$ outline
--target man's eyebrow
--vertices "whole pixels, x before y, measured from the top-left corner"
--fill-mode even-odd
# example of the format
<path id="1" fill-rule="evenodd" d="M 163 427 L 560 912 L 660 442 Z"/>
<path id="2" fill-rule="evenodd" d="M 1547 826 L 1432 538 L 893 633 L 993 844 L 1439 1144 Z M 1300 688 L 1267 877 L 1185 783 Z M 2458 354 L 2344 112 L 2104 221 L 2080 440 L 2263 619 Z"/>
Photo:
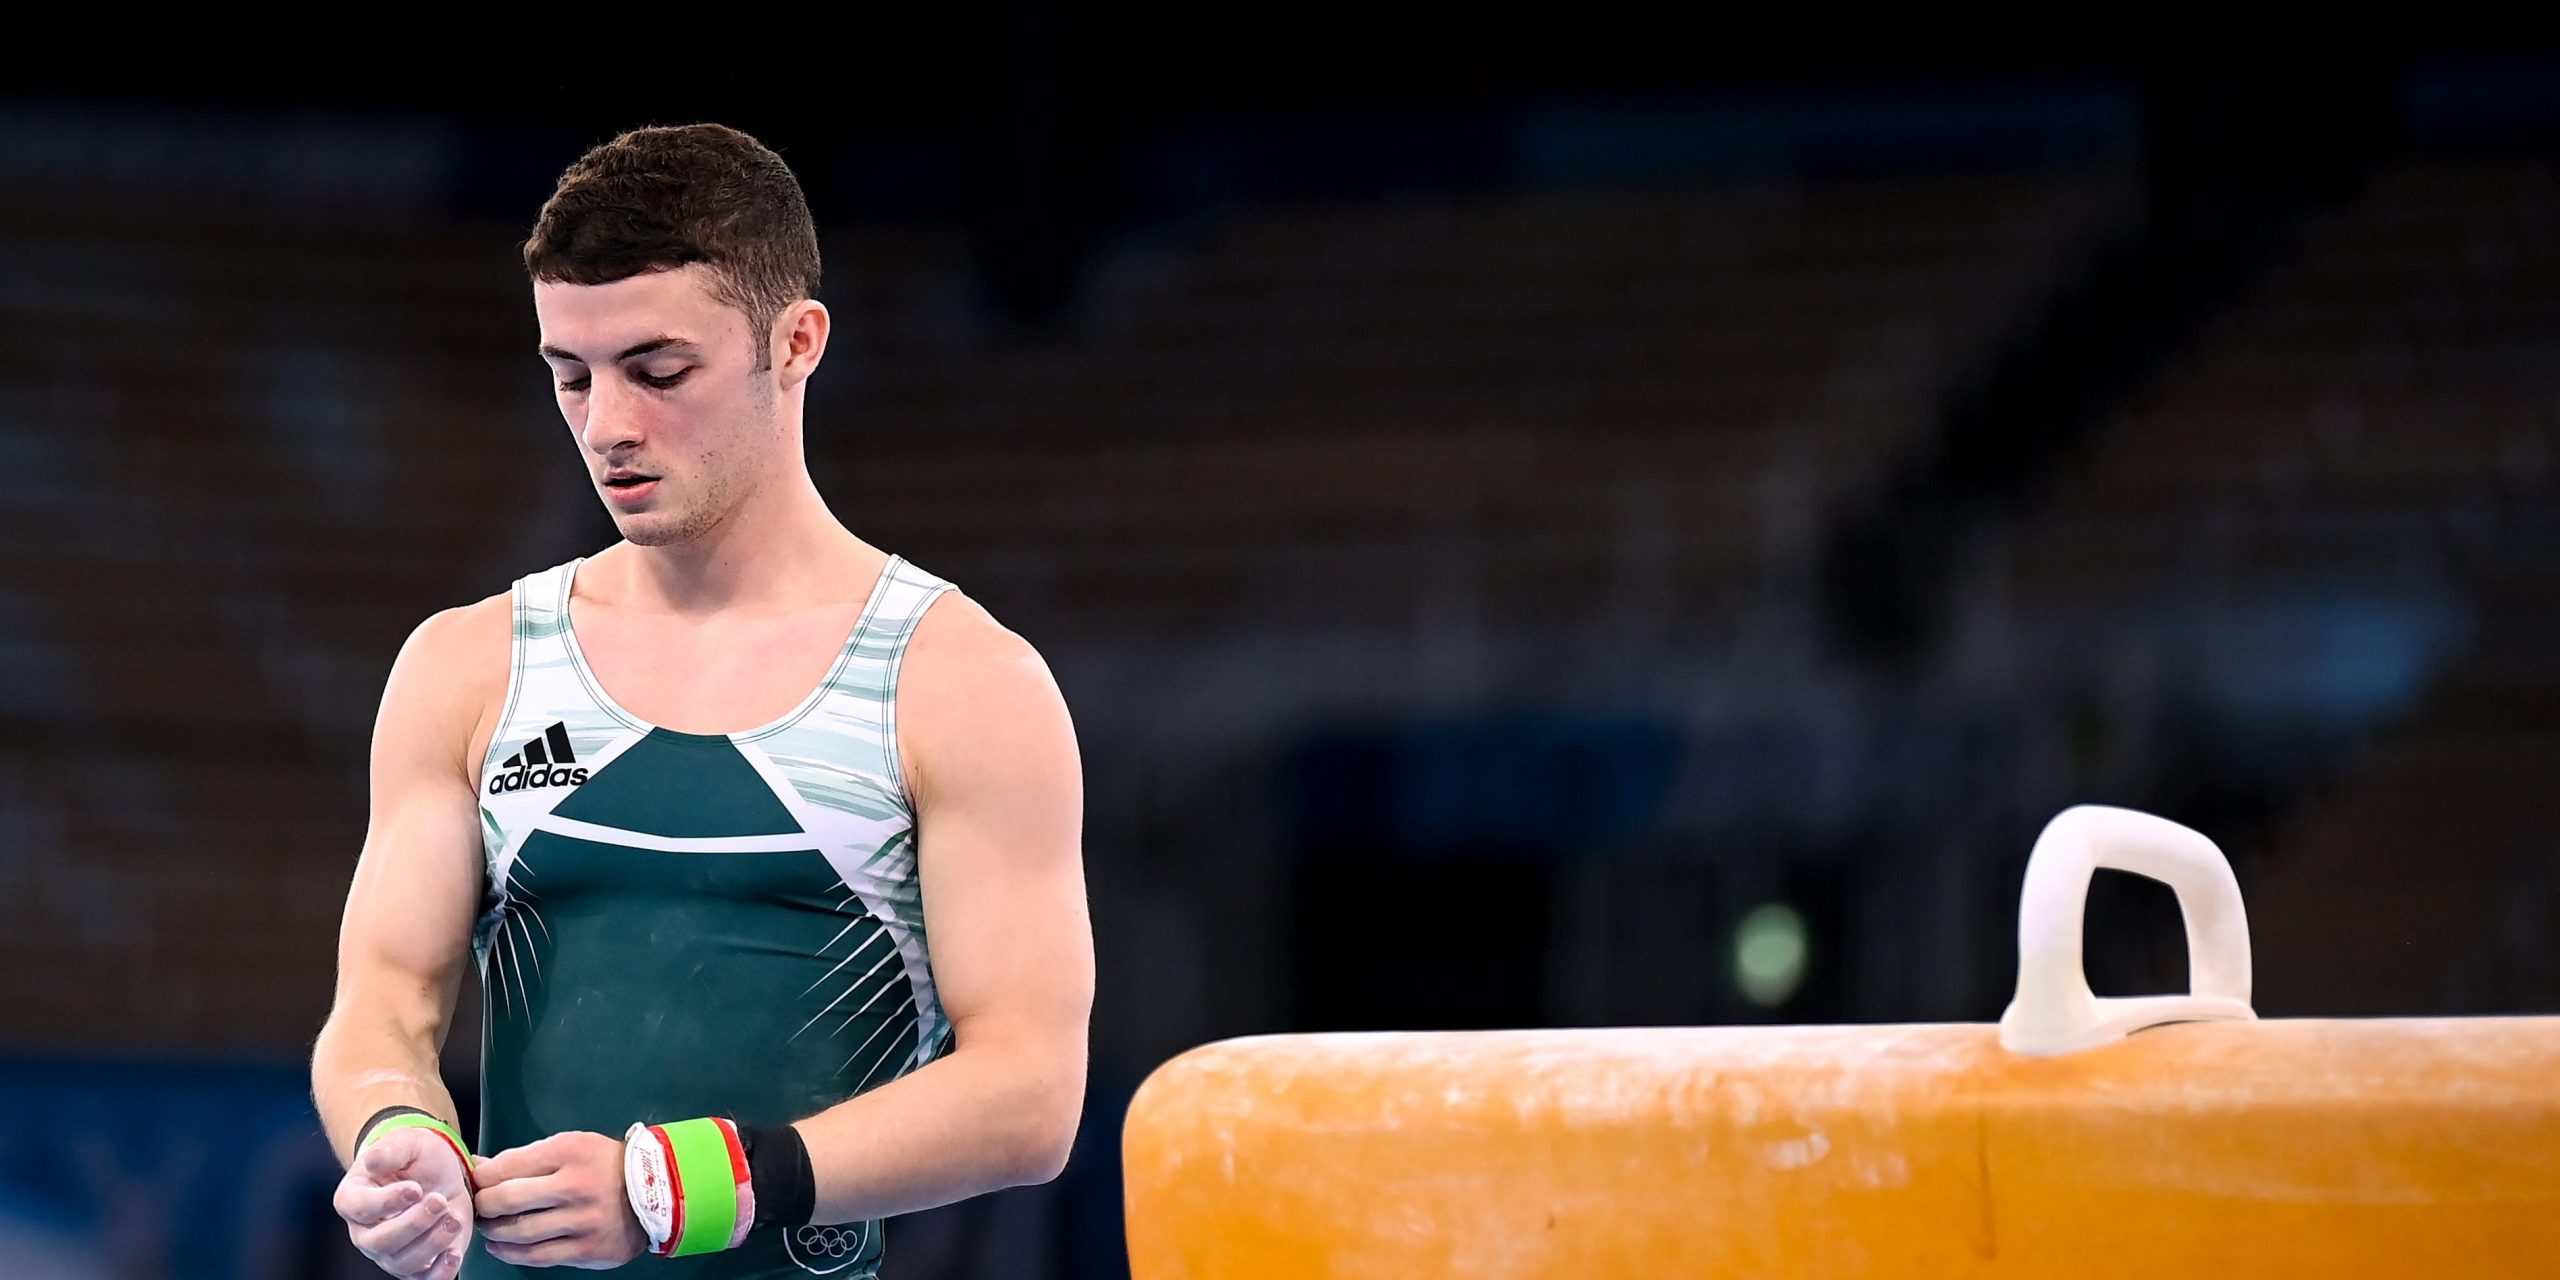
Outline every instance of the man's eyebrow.
<path id="1" fill-rule="evenodd" d="M 629 347 L 613 357 L 614 362 L 625 361 L 671 347 L 692 345 L 689 340 L 674 336 L 661 335 Z M 577 363 L 585 363 L 584 359 L 574 353 L 548 343 L 542 343 L 537 350 L 539 355 L 546 358 L 566 360 Z"/>

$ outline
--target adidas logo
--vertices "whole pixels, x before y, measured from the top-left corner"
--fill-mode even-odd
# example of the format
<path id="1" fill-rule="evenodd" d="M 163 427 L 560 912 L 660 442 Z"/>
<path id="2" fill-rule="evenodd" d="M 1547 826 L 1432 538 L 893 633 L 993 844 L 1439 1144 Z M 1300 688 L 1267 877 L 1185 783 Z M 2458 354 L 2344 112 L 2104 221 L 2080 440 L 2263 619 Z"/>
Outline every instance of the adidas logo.
<path id="1" fill-rule="evenodd" d="M 590 770 L 582 767 L 570 768 L 577 763 L 564 724 L 556 722 L 540 737 L 526 742 L 519 752 L 502 762 L 501 772 L 491 777 L 486 788 L 491 795 L 549 786 L 575 786 L 587 782 Z"/>

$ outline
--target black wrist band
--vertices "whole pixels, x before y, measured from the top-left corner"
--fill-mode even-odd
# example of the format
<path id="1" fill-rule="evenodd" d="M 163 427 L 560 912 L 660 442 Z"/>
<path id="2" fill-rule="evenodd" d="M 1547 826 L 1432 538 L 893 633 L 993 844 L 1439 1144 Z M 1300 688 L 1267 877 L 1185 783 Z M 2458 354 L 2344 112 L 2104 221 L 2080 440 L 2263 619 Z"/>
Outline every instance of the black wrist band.
<path id="1" fill-rule="evenodd" d="M 394 1105 L 380 1110 L 367 1119 L 358 1129 L 354 1143 L 351 1158 L 361 1156 L 367 1138 L 376 1126 L 386 1119 L 399 1115 L 412 1114 L 434 1118 L 432 1113 L 418 1107 L 403 1105 Z"/>
<path id="2" fill-rule="evenodd" d="M 754 1229 L 775 1225 L 795 1227 L 809 1223 L 815 1206 L 814 1171 L 802 1138 L 792 1125 L 765 1126 L 737 1124 L 737 1131 L 747 1159 L 755 1206 Z"/>

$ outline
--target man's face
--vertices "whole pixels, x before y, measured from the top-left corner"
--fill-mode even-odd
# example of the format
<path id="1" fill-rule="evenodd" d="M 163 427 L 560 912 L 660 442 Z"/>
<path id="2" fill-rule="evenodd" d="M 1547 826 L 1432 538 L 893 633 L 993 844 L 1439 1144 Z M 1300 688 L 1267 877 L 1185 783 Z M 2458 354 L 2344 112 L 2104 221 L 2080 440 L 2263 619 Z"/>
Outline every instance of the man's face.
<path id="1" fill-rule="evenodd" d="M 640 546 L 690 541 L 720 523 L 752 492 L 784 438 L 776 411 L 774 374 L 757 360 L 766 335 L 752 335 L 743 312 L 712 297 L 710 268 L 692 264 L 598 286 L 536 281 L 534 291 L 542 356 L 551 368 L 558 405 L 579 442 L 593 482 L 625 539 Z"/>

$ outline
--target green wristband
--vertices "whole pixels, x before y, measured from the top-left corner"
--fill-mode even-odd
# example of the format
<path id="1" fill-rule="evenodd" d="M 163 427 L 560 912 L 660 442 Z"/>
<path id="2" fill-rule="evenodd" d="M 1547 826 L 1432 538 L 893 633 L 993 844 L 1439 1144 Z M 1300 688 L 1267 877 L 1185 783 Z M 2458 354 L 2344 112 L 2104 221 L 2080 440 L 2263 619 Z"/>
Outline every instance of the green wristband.
<path id="1" fill-rule="evenodd" d="M 752 1224 L 753 1200 L 745 1154 L 733 1122 L 717 1117 L 682 1120 L 661 1125 L 634 1124 L 626 1135 L 626 1190 L 634 1211 L 650 1241 L 649 1251 L 657 1256 L 680 1257 L 737 1248 Z"/>
<path id="2" fill-rule="evenodd" d="M 727 1249 L 736 1224 L 738 1206 L 730 1140 L 712 1119 L 695 1119 L 662 1126 L 679 1172 L 684 1198 L 684 1227 L 672 1256 L 683 1256 Z"/>
<path id="3" fill-rule="evenodd" d="M 453 1148 L 467 1175 L 470 1168 L 470 1158 L 467 1144 L 454 1126 L 433 1115 L 413 1109 L 402 1109 L 378 1116 L 368 1124 L 357 1146 L 358 1155 L 392 1131 L 407 1128 L 426 1128 L 443 1137 Z"/>

